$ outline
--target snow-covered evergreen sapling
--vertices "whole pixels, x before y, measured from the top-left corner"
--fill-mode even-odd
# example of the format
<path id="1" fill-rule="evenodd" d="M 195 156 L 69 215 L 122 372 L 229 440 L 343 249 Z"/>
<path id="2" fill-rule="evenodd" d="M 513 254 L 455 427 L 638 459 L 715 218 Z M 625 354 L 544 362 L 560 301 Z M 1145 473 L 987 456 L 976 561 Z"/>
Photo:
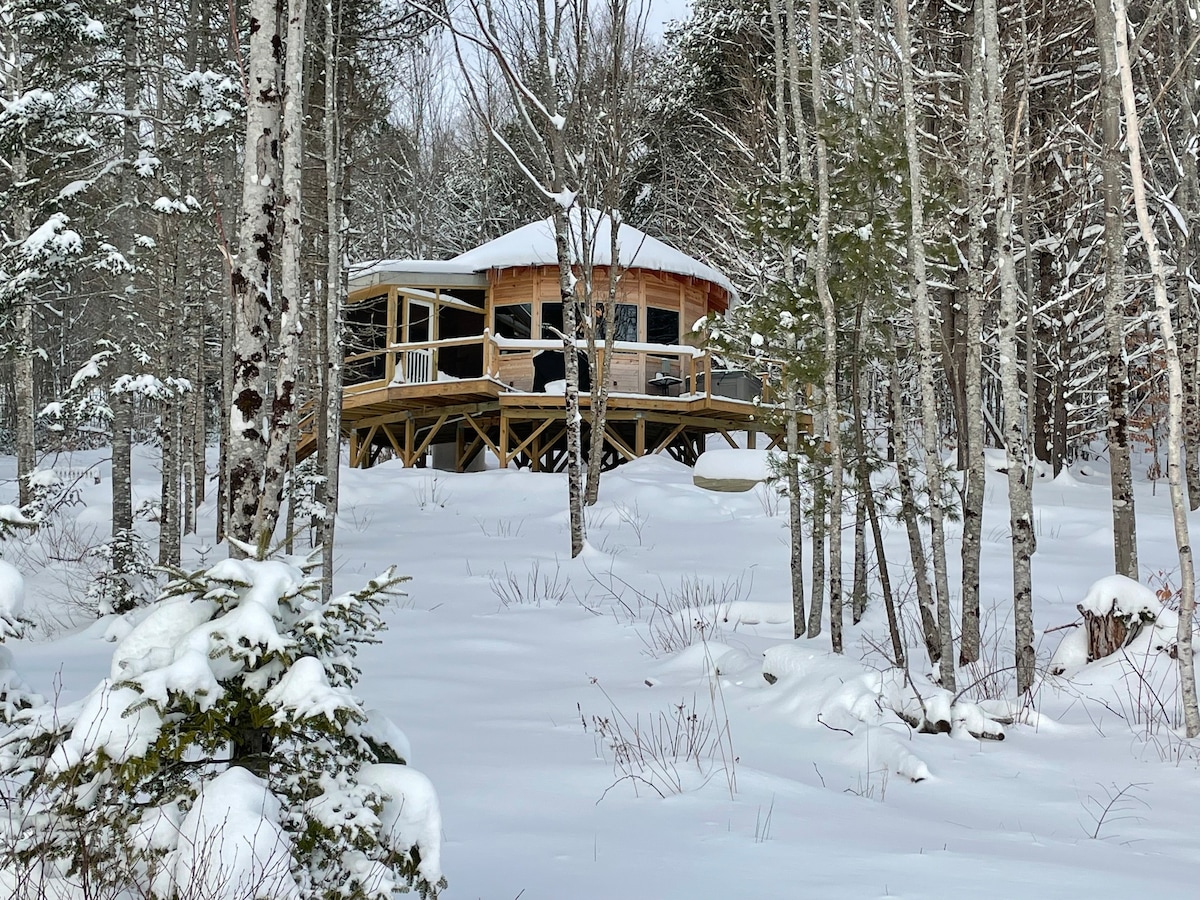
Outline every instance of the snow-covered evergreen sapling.
<path id="1" fill-rule="evenodd" d="M 0 723 L 8 723 L 17 712 L 42 702 L 40 697 L 33 694 L 15 671 L 12 654 L 3 644 L 7 639 L 22 637 L 29 622 L 24 613 L 24 601 L 25 591 L 23 577 L 15 567 L 0 558 Z M 0 525 L 4 522 L 5 509 L 12 511 L 13 507 L 0 507 Z M 4 541 L 4 531 L 0 528 L 0 541 Z"/>
<path id="2" fill-rule="evenodd" d="M 116 647 L 109 677 L 79 703 L 63 707 L 45 706 L 17 715 L 14 731 L 0 743 L 0 772 L 16 794 L 6 800 L 25 819 L 0 848 L 0 863 L 16 867 L 36 861 L 44 879 L 78 879 L 140 889 L 158 897 L 382 898 L 410 887 L 432 897 L 444 883 L 440 870 L 440 813 L 428 779 L 400 763 L 408 751 L 394 726 L 367 713 L 351 691 L 359 675 L 355 659 L 360 644 L 375 642 L 384 624 L 381 613 L 403 580 L 390 570 L 358 591 L 320 601 L 320 582 L 306 573 L 310 564 L 293 559 L 229 559 L 194 573 L 177 572 L 153 606 L 129 615 L 133 625 Z"/>

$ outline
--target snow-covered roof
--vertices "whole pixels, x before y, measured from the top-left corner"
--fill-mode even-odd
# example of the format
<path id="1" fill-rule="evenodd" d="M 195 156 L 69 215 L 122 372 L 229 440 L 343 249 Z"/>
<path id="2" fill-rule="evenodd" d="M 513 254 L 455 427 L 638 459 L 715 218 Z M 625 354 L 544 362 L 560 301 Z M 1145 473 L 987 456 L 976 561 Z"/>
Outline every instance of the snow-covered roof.
<path id="1" fill-rule="evenodd" d="M 446 261 L 412 260 L 381 260 L 351 271 L 351 281 L 355 287 L 396 282 L 396 276 L 402 276 L 407 284 L 440 282 L 441 286 L 467 286 L 488 270 L 528 266 L 557 265 L 557 254 L 552 218 L 547 218 L 524 226 Z M 623 222 L 618 229 L 618 265 L 698 278 L 719 286 L 734 296 L 738 293 L 727 277 L 718 270 L 699 261 Z M 588 212 L 596 221 L 592 264 L 602 266 L 611 265 L 611 219 L 594 211 Z M 572 210 L 573 252 L 579 253 L 581 212 Z"/>
<path id="2" fill-rule="evenodd" d="M 527 225 L 455 257 L 450 263 L 468 267 L 473 271 L 529 265 L 556 265 L 557 259 L 553 220 L 548 218 Z M 736 291 L 725 274 L 622 222 L 618 231 L 618 264 L 627 268 L 638 268 L 694 277 L 720 286 L 734 296 Z M 597 220 L 594 238 L 593 264 L 602 266 L 611 265 L 611 219 L 589 211 Z M 573 252 L 578 253 L 580 244 L 579 234 L 580 216 L 579 211 L 572 211 Z"/>
<path id="3" fill-rule="evenodd" d="M 399 283 L 413 287 L 446 287 L 485 288 L 487 284 L 486 277 L 454 260 L 442 261 L 403 259 L 389 259 L 358 265 L 351 265 L 349 275 L 350 284 L 354 289 L 380 284 L 392 284 Z"/>

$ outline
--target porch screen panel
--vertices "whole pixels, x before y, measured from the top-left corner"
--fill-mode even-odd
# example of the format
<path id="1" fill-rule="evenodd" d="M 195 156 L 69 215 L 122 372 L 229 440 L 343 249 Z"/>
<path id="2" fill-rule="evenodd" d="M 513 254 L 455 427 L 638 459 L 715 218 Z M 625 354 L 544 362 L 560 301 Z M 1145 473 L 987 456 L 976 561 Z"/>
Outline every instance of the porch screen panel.
<path id="1" fill-rule="evenodd" d="M 388 296 L 384 294 L 346 305 L 345 312 L 344 344 L 346 357 L 345 380 L 348 385 L 384 379 L 386 375 L 386 357 L 383 352 L 357 359 L 350 359 L 357 355 L 383 350 L 387 345 Z"/>

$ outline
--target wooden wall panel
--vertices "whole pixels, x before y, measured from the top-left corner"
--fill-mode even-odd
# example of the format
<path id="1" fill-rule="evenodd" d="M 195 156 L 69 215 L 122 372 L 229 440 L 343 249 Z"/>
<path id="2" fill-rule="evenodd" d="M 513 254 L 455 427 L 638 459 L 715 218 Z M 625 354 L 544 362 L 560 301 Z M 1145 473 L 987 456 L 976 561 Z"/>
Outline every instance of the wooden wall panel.
<path id="1" fill-rule="evenodd" d="M 610 377 L 610 390 L 628 393 L 647 393 L 646 378 L 642 361 L 637 355 L 616 353 L 612 359 Z"/>
<path id="2" fill-rule="evenodd" d="M 531 391 L 533 386 L 533 368 L 530 354 L 521 353 L 503 354 L 499 357 L 498 366 L 498 376 L 501 381 L 519 391 Z"/>

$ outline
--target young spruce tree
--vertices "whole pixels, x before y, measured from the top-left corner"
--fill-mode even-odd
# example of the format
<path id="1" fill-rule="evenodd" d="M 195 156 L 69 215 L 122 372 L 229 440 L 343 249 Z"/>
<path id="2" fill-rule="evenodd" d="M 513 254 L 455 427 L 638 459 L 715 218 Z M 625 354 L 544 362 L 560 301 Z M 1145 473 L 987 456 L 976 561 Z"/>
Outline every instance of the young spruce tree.
<path id="1" fill-rule="evenodd" d="M 87 887 L 92 896 L 115 896 L 122 891 L 160 898 L 384 898 L 413 887 L 424 897 L 435 896 L 444 883 L 440 871 L 440 821 L 435 794 L 425 777 L 405 765 L 406 743 L 391 723 L 369 716 L 352 692 L 357 679 L 356 652 L 385 626 L 380 612 L 403 580 L 389 571 L 357 591 L 322 602 L 319 582 L 307 574 L 308 564 L 289 559 L 228 559 L 195 573 L 174 572 L 174 579 L 116 646 L 110 674 L 82 701 L 66 706 L 45 705 L 19 712 L 0 746 L 0 778 L 17 826 L 0 837 L 0 870 L 26 874 L 7 887 L 41 897 L 61 888 Z"/>

